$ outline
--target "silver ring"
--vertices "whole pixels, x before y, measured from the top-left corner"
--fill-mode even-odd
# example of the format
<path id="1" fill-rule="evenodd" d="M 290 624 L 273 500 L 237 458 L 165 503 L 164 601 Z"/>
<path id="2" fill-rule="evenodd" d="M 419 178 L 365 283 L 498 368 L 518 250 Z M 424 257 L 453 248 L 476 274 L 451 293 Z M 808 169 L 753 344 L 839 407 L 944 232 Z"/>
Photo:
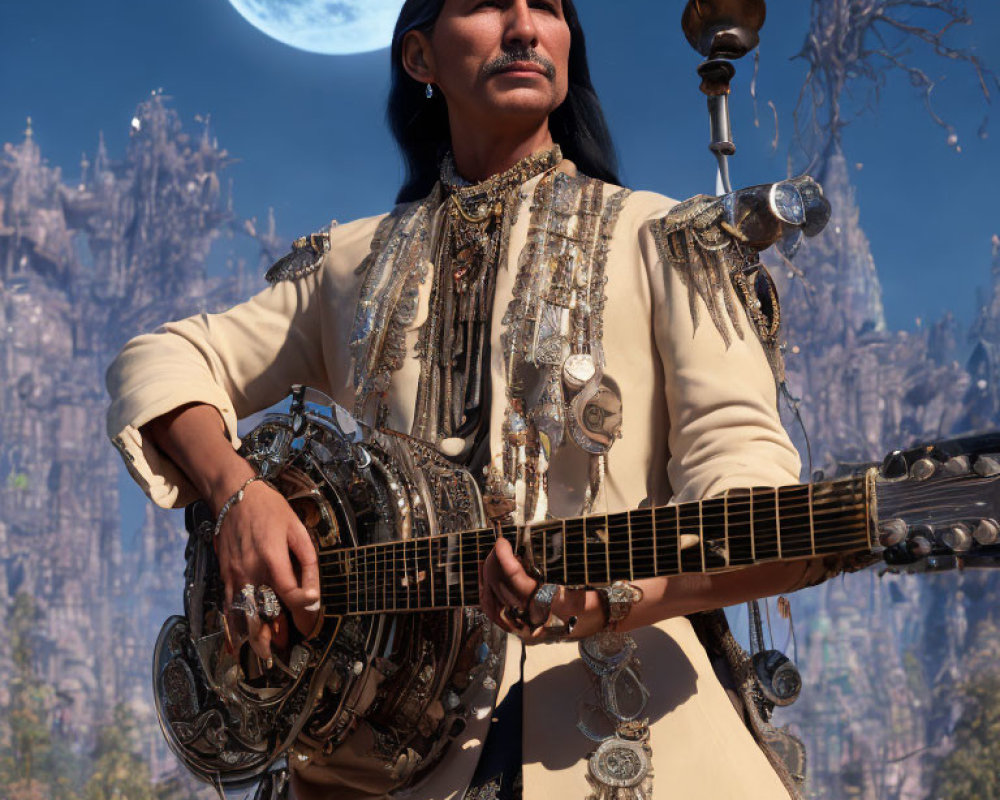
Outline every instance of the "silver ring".
<path id="1" fill-rule="evenodd" d="M 551 607 L 560 587 L 558 585 L 550 583 L 545 583 L 538 588 L 533 597 L 532 601 L 542 612 L 540 625 L 544 625 L 551 615 Z M 530 623 L 531 609 L 529 604 L 528 613 Z"/>
<path id="2" fill-rule="evenodd" d="M 256 588 L 253 584 L 247 583 L 242 586 L 238 594 L 234 599 L 231 606 L 231 609 L 241 611 L 248 619 L 252 619 L 257 616 L 258 610 L 255 596 L 256 592 Z"/>
<path id="3" fill-rule="evenodd" d="M 262 585 L 256 588 L 255 595 L 255 600 L 256 608 L 262 619 L 266 621 L 272 621 L 278 618 L 281 613 L 281 605 L 278 597 L 273 589 L 266 585 Z"/>

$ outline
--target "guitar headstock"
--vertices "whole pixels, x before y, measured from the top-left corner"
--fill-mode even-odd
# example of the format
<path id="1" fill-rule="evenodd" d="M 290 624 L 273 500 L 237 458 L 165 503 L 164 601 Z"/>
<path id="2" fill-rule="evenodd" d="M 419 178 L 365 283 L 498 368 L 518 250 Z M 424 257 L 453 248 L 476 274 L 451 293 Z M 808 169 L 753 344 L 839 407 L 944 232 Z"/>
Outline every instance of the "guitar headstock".
<path id="1" fill-rule="evenodd" d="M 948 440 L 889 454 L 878 469 L 876 480 L 877 537 L 886 563 L 896 571 L 932 571 L 963 567 L 1000 567 L 1000 432 Z"/>

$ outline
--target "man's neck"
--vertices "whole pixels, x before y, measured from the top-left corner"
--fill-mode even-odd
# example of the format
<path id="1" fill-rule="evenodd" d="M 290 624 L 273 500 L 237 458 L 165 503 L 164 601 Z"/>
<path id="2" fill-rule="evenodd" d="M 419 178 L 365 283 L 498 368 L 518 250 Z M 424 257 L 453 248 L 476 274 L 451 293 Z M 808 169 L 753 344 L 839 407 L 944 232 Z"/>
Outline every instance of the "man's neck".
<path id="1" fill-rule="evenodd" d="M 479 182 L 508 170 L 523 159 L 539 151 L 554 146 L 547 119 L 543 125 L 534 130 L 513 132 L 493 131 L 480 128 L 474 131 L 464 131 L 452 129 L 452 148 L 456 169 L 459 175 L 472 182 Z"/>

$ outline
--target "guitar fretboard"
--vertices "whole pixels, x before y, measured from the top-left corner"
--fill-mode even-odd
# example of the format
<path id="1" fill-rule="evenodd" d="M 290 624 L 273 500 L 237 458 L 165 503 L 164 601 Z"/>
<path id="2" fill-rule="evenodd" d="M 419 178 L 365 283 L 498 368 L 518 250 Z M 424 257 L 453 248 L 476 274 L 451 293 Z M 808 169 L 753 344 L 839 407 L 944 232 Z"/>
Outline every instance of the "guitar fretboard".
<path id="1" fill-rule="evenodd" d="M 871 550 L 865 478 L 855 477 L 827 483 L 743 490 L 704 501 L 534 524 L 528 537 L 512 526 L 499 532 L 538 570 L 545 582 L 598 587 L 612 582 L 691 573 L 713 573 L 768 562 Z M 498 533 L 492 528 L 320 552 L 323 603 L 328 615 L 360 614 L 449 609 L 478 605 L 478 567 L 492 549 Z"/>

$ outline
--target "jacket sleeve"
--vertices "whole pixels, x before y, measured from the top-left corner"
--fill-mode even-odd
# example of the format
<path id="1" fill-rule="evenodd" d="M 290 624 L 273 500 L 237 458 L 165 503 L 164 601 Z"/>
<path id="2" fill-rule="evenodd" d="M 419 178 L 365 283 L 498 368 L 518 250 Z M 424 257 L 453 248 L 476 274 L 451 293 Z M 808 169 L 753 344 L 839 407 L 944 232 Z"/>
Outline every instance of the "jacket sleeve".
<path id="1" fill-rule="evenodd" d="M 667 470 L 674 502 L 685 502 L 722 494 L 730 488 L 798 484 L 801 461 L 781 422 L 777 408 L 776 381 L 766 353 L 722 263 L 701 259 L 696 252 L 678 264 L 676 252 L 669 249 L 664 234 L 666 227 L 662 208 L 658 216 L 647 221 L 640 230 L 640 243 L 650 285 L 653 313 L 653 336 L 662 363 L 669 428 Z"/>
<path id="2" fill-rule="evenodd" d="M 303 383 L 327 392 L 329 383 L 322 346 L 324 270 L 305 277 L 276 284 L 242 304 L 220 314 L 204 314 L 164 325 L 153 333 L 139 336 L 129 341 L 108 368 L 106 379 L 111 402 L 107 417 L 107 430 L 133 478 L 154 502 L 165 508 L 185 505 L 197 497 L 193 487 L 175 465 L 152 442 L 142 437 L 141 426 L 172 410 L 191 403 L 210 404 L 220 411 L 230 440 L 238 447 L 237 420 L 274 404 L 284 397 L 293 383 Z"/>

